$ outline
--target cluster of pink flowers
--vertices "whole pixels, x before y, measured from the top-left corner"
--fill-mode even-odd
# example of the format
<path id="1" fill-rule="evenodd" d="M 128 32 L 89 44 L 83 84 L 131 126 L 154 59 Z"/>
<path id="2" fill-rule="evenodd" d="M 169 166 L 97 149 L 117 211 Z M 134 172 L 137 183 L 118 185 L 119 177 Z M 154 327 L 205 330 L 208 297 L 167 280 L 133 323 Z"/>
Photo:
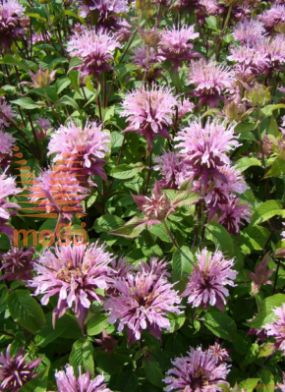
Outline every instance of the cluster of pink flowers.
<path id="1" fill-rule="evenodd" d="M 192 181 L 194 190 L 199 193 L 204 200 L 208 209 L 209 219 L 217 219 L 221 224 L 225 225 L 230 232 L 234 233 L 238 232 L 243 221 L 248 221 L 250 214 L 247 206 L 240 203 L 237 195 L 245 191 L 246 185 L 241 175 L 231 164 L 229 153 L 239 145 L 235 135 L 233 126 L 228 126 L 218 121 L 208 121 L 204 126 L 198 121 L 193 121 L 185 128 L 178 132 L 176 139 L 178 148 L 182 157 L 187 173 L 186 177 Z"/>
<path id="2" fill-rule="evenodd" d="M 0 280 L 11 281 L 17 280 L 21 280 L 26 281 L 32 277 L 33 265 L 34 261 L 33 259 L 34 253 L 34 249 L 31 248 L 27 249 L 15 248 L 10 249 L 7 253 L 0 255 L 0 259 L 1 265 L 0 270 L 2 274 Z"/>
<path id="3" fill-rule="evenodd" d="M 267 324 L 264 328 L 267 334 L 267 336 L 271 337 L 275 340 L 276 346 L 276 348 L 280 350 L 284 355 L 285 353 L 285 304 L 282 305 L 282 306 L 275 309 L 274 311 L 275 317 L 276 315 L 276 320 L 271 323 Z"/>
<path id="4" fill-rule="evenodd" d="M 174 391 L 179 392 L 185 391 L 194 392 L 222 392 L 222 385 L 227 385 L 226 379 L 229 372 L 229 366 L 225 361 L 225 357 L 222 350 L 222 356 L 217 355 L 217 346 L 213 346 L 204 351 L 201 347 L 190 349 L 186 356 L 177 358 L 172 361 L 173 367 L 167 373 L 164 382 L 166 384 L 165 391 L 168 392 Z"/>
<path id="5" fill-rule="evenodd" d="M 8 235 L 11 235 L 11 228 L 7 224 L 8 220 L 10 219 L 11 215 L 14 215 L 16 211 L 19 207 L 16 203 L 9 201 L 10 197 L 14 196 L 20 192 L 20 189 L 17 188 L 15 180 L 13 177 L 9 176 L 5 173 L 0 173 L 0 232 L 3 232 Z"/>

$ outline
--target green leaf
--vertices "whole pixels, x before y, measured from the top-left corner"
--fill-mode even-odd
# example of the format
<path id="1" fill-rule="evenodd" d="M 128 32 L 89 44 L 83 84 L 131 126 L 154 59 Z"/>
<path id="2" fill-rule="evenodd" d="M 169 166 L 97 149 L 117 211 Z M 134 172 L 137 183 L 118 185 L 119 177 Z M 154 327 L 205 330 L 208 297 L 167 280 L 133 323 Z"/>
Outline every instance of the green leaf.
<path id="1" fill-rule="evenodd" d="M 220 311 L 216 309 L 208 309 L 205 315 L 204 321 L 204 325 L 216 336 L 220 338 L 224 339 L 228 341 L 233 341 L 235 336 L 237 332 L 237 327 L 235 321 L 226 313 Z"/>
<path id="2" fill-rule="evenodd" d="M 119 228 L 112 231 L 111 234 L 114 235 L 124 237 L 129 239 L 138 237 L 142 231 L 146 228 L 146 225 L 144 221 L 140 218 L 134 217 L 127 223 L 123 226 Z"/>
<path id="3" fill-rule="evenodd" d="M 77 102 L 74 100 L 75 99 L 69 96 L 65 95 L 59 100 L 59 103 L 62 105 L 66 105 L 71 107 L 75 109 L 76 110 L 80 109 L 79 108 Z"/>
<path id="4" fill-rule="evenodd" d="M 285 108 L 285 104 L 280 103 L 278 104 L 274 104 L 266 105 L 265 107 L 261 109 L 261 112 L 267 117 L 271 116 L 275 110 L 282 109 L 284 109 Z"/>
<path id="5" fill-rule="evenodd" d="M 242 388 L 247 392 L 253 392 L 255 388 L 260 380 L 260 378 L 248 378 L 240 383 L 241 388 Z"/>
<path id="6" fill-rule="evenodd" d="M 271 322 L 275 319 L 274 309 L 277 307 L 281 306 L 285 301 L 285 294 L 275 294 L 275 295 L 268 297 L 261 301 L 259 311 L 253 321 L 250 322 L 249 325 L 252 328 L 256 328 L 258 329 Z"/>
<path id="7" fill-rule="evenodd" d="M 172 276 L 174 281 L 178 281 L 178 282 L 182 280 L 189 275 L 192 271 L 194 262 L 194 258 L 193 254 L 189 248 L 185 246 L 182 246 L 181 249 L 177 249 L 174 253 L 172 259 Z"/>
<path id="8" fill-rule="evenodd" d="M 31 110 L 36 109 L 41 107 L 42 106 L 32 100 L 30 97 L 24 97 L 14 100 L 10 101 L 24 109 L 29 110 Z"/>
<path id="9" fill-rule="evenodd" d="M 87 325 L 87 334 L 90 336 L 94 336 L 99 334 L 104 330 L 105 330 L 109 327 L 108 318 L 104 313 L 97 312 L 88 320 Z"/>
<path id="10" fill-rule="evenodd" d="M 240 172 L 244 172 L 245 171 L 249 168 L 253 166 L 260 166 L 261 168 L 262 164 L 261 161 L 254 157 L 242 157 L 237 161 L 235 166 Z"/>
<path id="11" fill-rule="evenodd" d="M 259 251 L 263 250 L 265 246 L 270 235 L 270 234 L 269 230 L 268 230 L 262 226 L 254 225 L 256 226 L 249 226 L 242 230 L 240 234 L 241 244 L 241 249 L 244 254 L 249 254 L 254 251 Z"/>
<path id="12" fill-rule="evenodd" d="M 58 79 L 56 84 L 57 86 L 57 93 L 59 94 L 71 84 L 71 80 L 70 79 L 65 77 L 65 78 Z"/>
<path id="13" fill-rule="evenodd" d="M 105 232 L 109 232 L 113 230 L 117 229 L 123 225 L 124 223 L 123 219 L 115 215 L 107 214 L 101 216 L 95 221 L 94 228 L 98 233 Z"/>
<path id="14" fill-rule="evenodd" d="M 285 173 L 285 160 L 279 157 L 277 157 L 273 162 L 271 166 L 265 175 L 266 178 L 273 177 L 283 177 Z"/>
<path id="15" fill-rule="evenodd" d="M 74 342 L 69 358 L 69 361 L 76 371 L 81 368 L 83 372 L 90 372 L 91 375 L 94 376 L 95 367 L 94 362 L 94 349 L 91 341 L 87 338 L 82 338 Z"/>
<path id="16" fill-rule="evenodd" d="M 152 234 L 157 237 L 162 241 L 167 243 L 171 242 L 171 240 L 163 224 L 161 223 L 159 224 L 152 225 L 148 227 L 148 231 Z"/>
<path id="17" fill-rule="evenodd" d="M 217 223 L 210 223 L 206 225 L 206 230 L 205 234 L 207 239 L 212 242 L 213 242 L 215 246 L 219 249 L 226 255 L 232 257 L 236 256 L 236 253 L 233 240 L 232 237 L 225 228 L 221 225 Z"/>
<path id="18" fill-rule="evenodd" d="M 163 377 L 163 374 L 159 364 L 155 359 L 150 359 L 152 360 L 145 360 L 143 364 L 143 368 L 146 376 L 146 379 L 153 385 L 159 388 L 163 387 L 162 381 Z"/>
<path id="19" fill-rule="evenodd" d="M 111 176 L 117 179 L 123 180 L 130 179 L 134 177 L 143 170 L 145 166 L 144 165 L 143 163 L 137 163 L 135 164 L 122 164 L 115 167 L 111 169 L 110 173 L 110 177 Z"/>
<path id="20" fill-rule="evenodd" d="M 45 392 L 47 391 L 48 381 L 48 377 L 50 369 L 50 362 L 48 358 L 47 357 L 43 357 L 42 356 L 40 365 L 37 371 L 37 376 L 29 382 L 23 386 L 20 390 L 20 392 Z"/>
<path id="21" fill-rule="evenodd" d="M 41 307 L 35 299 L 31 295 L 29 291 L 22 289 L 18 289 L 10 293 L 8 299 L 8 305 L 10 313 L 15 322 L 16 322 L 31 333 L 35 333 L 44 325 L 46 321 L 44 313 Z"/>
<path id="22" fill-rule="evenodd" d="M 276 200 L 267 200 L 259 205 L 256 209 L 252 217 L 252 224 L 256 225 L 257 224 L 265 222 L 277 215 L 283 217 L 285 217 L 285 209 L 282 209 L 282 206 L 280 202 Z"/>

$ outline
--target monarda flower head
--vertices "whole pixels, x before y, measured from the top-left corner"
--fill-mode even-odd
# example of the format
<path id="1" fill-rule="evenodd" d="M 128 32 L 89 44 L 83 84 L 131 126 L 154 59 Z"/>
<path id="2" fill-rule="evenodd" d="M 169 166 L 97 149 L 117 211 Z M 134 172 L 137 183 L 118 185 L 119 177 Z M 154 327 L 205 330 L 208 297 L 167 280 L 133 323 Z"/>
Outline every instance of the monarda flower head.
<path id="1" fill-rule="evenodd" d="M 270 70 L 277 69 L 284 65 L 285 63 L 285 35 L 283 34 L 278 34 L 272 38 L 268 38 L 264 40 L 260 46 L 261 50 L 264 52 L 268 60 L 268 67 Z"/>
<path id="2" fill-rule="evenodd" d="M 174 289 L 172 284 L 167 281 L 165 273 L 158 275 L 156 271 L 163 271 L 167 270 L 161 265 L 153 265 L 149 268 L 144 268 L 136 273 L 128 273 L 125 279 L 121 279 L 115 280 L 113 284 L 114 288 L 113 293 L 105 302 L 104 307 L 110 314 L 109 322 L 114 323 L 118 322 L 118 331 L 121 332 L 126 328 L 130 340 L 140 340 L 142 332 L 146 330 L 156 337 L 160 337 L 162 330 L 170 330 L 170 322 L 167 317 L 169 313 L 173 313 L 180 314 L 180 304 L 181 300 L 178 294 Z"/>
<path id="3" fill-rule="evenodd" d="M 234 38 L 242 44 L 251 45 L 249 46 L 254 45 L 264 39 L 265 35 L 265 30 L 261 22 L 257 21 L 259 20 L 249 19 L 251 20 L 243 20 L 238 23 L 235 27 L 233 31 L 233 34 Z"/>
<path id="4" fill-rule="evenodd" d="M 187 171 L 182 156 L 177 153 L 173 152 L 165 152 L 164 154 L 156 158 L 156 164 L 155 169 L 158 170 L 162 178 L 159 182 L 160 186 L 163 188 L 178 189 L 181 184 L 187 179 Z"/>
<path id="5" fill-rule="evenodd" d="M 228 155 L 232 150 L 239 146 L 237 139 L 234 133 L 234 126 L 232 125 L 226 126 L 225 124 L 215 120 L 207 122 L 204 127 L 200 121 L 194 121 L 189 123 L 188 127 L 185 128 L 178 132 L 176 139 L 178 147 L 186 163 L 190 165 L 192 169 L 199 173 L 206 169 L 206 170 L 215 169 L 231 162 Z"/>
<path id="6" fill-rule="evenodd" d="M 102 72 L 110 70 L 113 59 L 115 49 L 119 47 L 119 43 L 113 35 L 102 30 L 97 31 L 94 29 L 81 28 L 75 32 L 68 43 L 67 48 L 68 51 L 71 56 L 79 57 L 82 63 L 79 68 L 82 73 L 82 76 L 91 75 L 98 75 Z"/>
<path id="7" fill-rule="evenodd" d="M 234 75 L 230 68 L 220 64 L 218 64 L 213 61 L 208 61 L 201 59 L 197 61 L 192 61 L 190 67 L 189 79 L 189 83 L 194 85 L 194 94 L 200 98 L 200 103 L 204 105 L 208 105 L 212 107 L 217 106 L 221 98 L 223 98 L 224 94 L 228 93 L 232 87 L 234 80 Z"/>
<path id="8" fill-rule="evenodd" d="M 216 251 L 213 253 L 208 252 L 208 251 L 205 247 L 201 252 L 197 254 L 197 263 L 189 279 L 185 290 L 183 296 L 187 298 L 187 302 L 194 307 L 203 307 L 214 306 L 220 309 L 223 309 L 226 302 L 226 297 L 230 294 L 226 286 L 235 286 L 234 281 L 236 277 L 237 273 L 233 268 L 234 264 L 233 260 L 225 259 L 223 255 L 220 251 Z"/>
<path id="9" fill-rule="evenodd" d="M 80 184 L 84 185 L 85 179 L 88 175 L 98 175 L 105 179 L 107 178 L 103 168 L 104 164 L 104 160 L 110 149 L 110 134 L 107 132 L 102 130 L 101 126 L 94 122 L 86 124 L 84 128 L 79 127 L 74 123 L 70 123 L 66 126 L 61 126 L 52 136 L 48 146 L 49 154 L 56 154 L 54 159 L 61 168 L 65 167 L 74 172 Z"/>
<path id="10" fill-rule="evenodd" d="M 22 23 L 24 15 L 24 9 L 20 3 L 16 0 L 1 0 L 0 5 L 0 47 L 5 49 L 9 48 L 13 41 L 13 40 L 17 39 L 23 35 Z"/>
<path id="11" fill-rule="evenodd" d="M 224 361 L 219 361 L 210 349 L 204 350 L 200 347 L 196 348 L 190 348 L 190 349 L 186 356 L 176 358 L 172 361 L 173 367 L 167 371 L 165 379 L 163 380 L 166 385 L 164 390 L 167 392 L 216 392 L 222 392 L 223 390 L 222 386 L 226 384 L 227 386 L 226 378 L 229 371 L 229 367 Z"/>
<path id="12" fill-rule="evenodd" d="M 4 392 L 19 392 L 25 384 L 31 380 L 36 377 L 36 369 L 39 365 L 41 361 L 39 358 L 30 362 L 27 361 L 23 350 L 20 350 L 16 355 L 12 356 L 10 352 L 12 347 L 9 345 L 5 353 L 0 353 L 0 390 Z"/>
<path id="13" fill-rule="evenodd" d="M 85 392 L 112 392 L 105 383 L 103 375 L 100 375 L 92 379 L 89 373 L 83 373 L 79 372 L 79 376 L 77 378 L 71 365 L 66 365 L 65 371 L 56 371 L 55 375 L 58 391 L 59 392 L 78 392 L 76 391 Z"/>
<path id="14" fill-rule="evenodd" d="M 133 195 L 133 198 L 139 209 L 143 212 L 144 216 L 142 222 L 142 223 L 149 226 L 163 222 L 170 214 L 174 212 L 176 207 L 175 203 L 171 202 L 163 191 L 162 187 L 161 187 L 159 182 L 156 182 L 153 189 L 151 196 L 137 195 Z"/>
<path id="15" fill-rule="evenodd" d="M 285 24 L 285 6 L 280 4 L 273 4 L 273 6 L 269 9 L 265 11 L 259 16 L 259 20 L 262 22 L 266 29 L 271 30 L 276 29 L 277 32 L 279 30 L 278 29 L 283 27 L 283 31 L 284 30 Z"/>
<path id="16" fill-rule="evenodd" d="M 199 34 L 194 31 L 194 26 L 184 26 L 179 29 L 174 28 L 170 29 L 163 30 L 160 35 L 160 39 L 158 45 L 159 50 L 161 54 L 165 59 L 169 61 L 176 67 L 180 65 L 184 61 L 189 61 L 193 56 L 193 44 L 190 42 L 198 38 Z"/>
<path id="17" fill-rule="evenodd" d="M 82 213 L 83 209 L 81 203 L 87 197 L 89 193 L 88 189 L 80 185 L 75 175 L 75 173 L 69 170 L 59 170 L 55 167 L 41 173 L 38 177 L 34 179 L 33 183 L 30 189 L 30 200 L 38 205 L 37 210 L 43 213 L 52 214 L 56 214 L 66 219 L 71 220 L 73 215 Z"/>
<path id="18" fill-rule="evenodd" d="M 218 216 L 219 214 L 218 222 L 224 226 L 230 233 L 235 234 L 239 233 L 242 226 L 246 223 L 250 221 L 251 215 L 251 211 L 248 204 L 241 203 L 240 199 L 235 195 L 231 195 L 225 203 L 219 203 L 219 211 Z"/>
<path id="19" fill-rule="evenodd" d="M 175 113 L 175 107 L 177 104 L 177 99 L 175 98 L 170 90 L 164 87 L 158 87 L 154 86 L 149 89 L 143 87 L 127 94 L 122 104 L 123 108 L 122 115 L 127 118 L 128 126 L 125 130 L 138 133 L 145 137 L 147 141 L 149 149 L 151 150 L 154 138 L 158 135 L 167 138 L 169 137 L 168 128 L 172 123 L 173 117 Z"/>
<path id="20" fill-rule="evenodd" d="M 35 276 L 29 282 L 29 286 L 35 289 L 35 295 L 42 295 L 41 303 L 44 305 L 48 304 L 50 297 L 57 296 L 57 305 L 53 312 L 53 323 L 65 314 L 68 309 L 72 309 L 76 316 L 81 326 L 82 326 L 88 311 L 93 301 L 102 302 L 102 297 L 96 291 L 97 289 L 106 290 L 110 282 L 112 255 L 106 251 L 103 246 L 97 244 L 66 245 L 50 250 L 45 251 L 34 266 Z"/>
<path id="21" fill-rule="evenodd" d="M 6 132 L 3 132 L 0 128 L 0 142 L 1 140 L 0 149 L 0 166 L 4 167 L 6 163 L 7 164 L 13 153 L 12 148 L 14 146 L 15 142 L 15 140 L 13 136 Z"/>
<path id="22" fill-rule="evenodd" d="M 264 74 L 268 68 L 269 60 L 265 50 L 261 45 L 256 46 L 243 45 L 239 46 L 234 46 L 230 48 L 230 54 L 227 59 L 234 62 L 234 70 L 238 79 L 246 80 L 250 77 L 263 73 Z"/>
<path id="23" fill-rule="evenodd" d="M 11 229 L 7 226 L 8 219 L 9 220 L 11 215 L 14 215 L 16 211 L 19 207 L 16 203 L 10 202 L 9 199 L 12 195 L 13 197 L 21 191 L 16 187 L 16 183 L 14 178 L 9 176 L 5 173 L 1 173 L 0 176 L 0 233 L 2 232 L 8 235 L 12 234 L 11 233 Z"/>
<path id="24" fill-rule="evenodd" d="M 22 280 L 26 281 L 32 277 L 34 249 L 30 248 L 29 249 L 11 248 L 7 253 L 0 255 L 0 269 L 1 273 L 0 280 L 12 281 L 17 280 Z"/>
<path id="25" fill-rule="evenodd" d="M 7 127 L 9 126 L 12 120 L 14 115 L 12 109 L 12 107 L 7 103 L 5 99 L 0 97 L 0 128 Z M 0 6 L 1 8 L 1 4 Z"/>
<path id="26" fill-rule="evenodd" d="M 284 355 L 285 353 L 285 304 L 283 304 L 283 305 L 279 307 L 274 309 L 274 313 L 276 317 L 275 321 L 264 326 L 264 328 L 268 336 L 274 338 L 277 349 L 281 350 Z"/>

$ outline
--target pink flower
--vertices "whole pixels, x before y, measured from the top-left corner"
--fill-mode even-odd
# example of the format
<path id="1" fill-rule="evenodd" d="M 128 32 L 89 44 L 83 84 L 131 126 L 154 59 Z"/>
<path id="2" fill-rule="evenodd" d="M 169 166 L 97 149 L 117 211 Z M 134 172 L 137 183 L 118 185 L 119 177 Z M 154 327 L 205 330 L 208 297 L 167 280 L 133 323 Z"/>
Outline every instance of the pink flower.
<path id="1" fill-rule="evenodd" d="M 233 35 L 235 39 L 241 43 L 241 44 L 254 45 L 264 39 L 265 35 L 265 30 L 261 22 L 257 21 L 259 20 L 249 19 L 250 20 L 245 19 L 245 20 L 240 21 L 235 27 L 233 31 Z"/>
<path id="2" fill-rule="evenodd" d="M 220 64 L 218 64 L 213 61 L 206 61 L 205 59 L 201 59 L 197 61 L 192 61 L 190 67 L 189 79 L 189 83 L 195 85 L 194 89 L 195 95 L 199 97 L 202 105 L 218 106 L 219 101 L 223 96 L 223 95 L 229 92 L 233 84 L 234 80 L 234 75 L 230 68 Z"/>
<path id="3" fill-rule="evenodd" d="M 279 34 L 274 37 L 265 39 L 260 46 L 266 55 L 269 63 L 269 68 L 273 69 L 281 66 L 285 64 L 285 38 L 284 34 Z"/>
<path id="4" fill-rule="evenodd" d="M 83 0 L 83 4 L 80 9 L 82 17 L 86 17 L 90 12 L 95 11 L 96 11 L 100 14 L 100 19 L 107 19 L 111 16 L 118 14 L 124 13 L 128 11 L 128 4 L 127 0 Z"/>
<path id="5" fill-rule="evenodd" d="M 6 234 L 11 235 L 11 229 L 7 226 L 7 222 L 10 218 L 10 216 L 15 214 L 15 211 L 20 207 L 16 203 L 10 202 L 9 199 L 11 196 L 15 196 L 16 194 L 20 193 L 20 189 L 16 188 L 16 183 L 14 178 L 9 176 L 5 173 L 0 173 L 0 232 L 4 232 Z"/>
<path id="6" fill-rule="evenodd" d="M 154 186 L 153 191 L 151 196 L 137 195 L 133 195 L 133 198 L 139 209 L 143 212 L 144 216 L 142 223 L 149 226 L 161 223 L 172 213 L 174 212 L 176 207 L 174 203 L 171 202 L 163 191 L 161 187 L 159 182 L 156 182 Z"/>
<path id="7" fill-rule="evenodd" d="M 259 17 L 260 20 L 268 30 L 274 29 L 280 25 L 284 25 L 285 23 L 285 6 L 280 4 L 273 4 L 271 8 L 263 12 Z"/>
<path id="8" fill-rule="evenodd" d="M 5 98 L 0 98 L 0 128 L 9 126 L 14 116 L 14 114 L 10 105 L 6 102 Z M 1 4 L 0 6 L 1 8 Z"/>
<path id="9" fill-rule="evenodd" d="M 220 251 L 215 251 L 212 255 L 205 247 L 201 252 L 197 254 L 197 263 L 189 279 L 185 290 L 182 296 L 187 297 L 187 302 L 194 307 L 203 307 L 214 306 L 222 310 L 226 302 L 226 297 L 230 294 L 226 286 L 235 286 L 234 281 L 238 273 L 233 269 L 234 263 L 233 259 L 229 260 L 225 259 L 223 255 Z"/>
<path id="10" fill-rule="evenodd" d="M 210 349 L 204 350 L 200 347 L 195 349 L 191 347 L 186 356 L 176 358 L 172 361 L 173 367 L 167 371 L 165 379 L 163 380 L 166 385 L 165 390 L 167 392 L 175 391 L 178 392 L 222 392 L 222 385 L 227 385 L 226 378 L 229 371 L 229 368 L 227 364 L 219 360 L 215 357 Z"/>
<path id="11" fill-rule="evenodd" d="M 274 338 L 276 345 L 277 348 L 283 352 L 284 355 L 285 351 L 285 304 L 283 304 L 283 305 L 279 307 L 274 309 L 274 313 L 276 317 L 276 320 L 264 326 L 264 328 L 268 336 Z"/>
<path id="12" fill-rule="evenodd" d="M 82 326 L 88 311 L 93 301 L 102 302 L 102 297 L 95 291 L 98 289 L 105 290 L 109 288 L 111 270 L 110 266 L 112 259 L 112 255 L 106 251 L 104 247 L 94 243 L 89 245 L 84 244 L 80 245 L 66 245 L 45 251 L 34 265 L 35 277 L 29 281 L 29 286 L 35 289 L 35 295 L 42 295 L 41 304 L 48 305 L 50 297 L 57 296 L 57 305 L 53 312 L 53 323 L 65 314 L 68 309 L 72 309 L 76 316 L 81 326 Z"/>
<path id="13" fill-rule="evenodd" d="M 12 248 L 8 252 L 1 255 L 0 256 L 1 265 L 0 270 L 2 274 L 0 280 L 12 281 L 17 280 L 27 280 L 32 277 L 34 249 L 31 248 L 27 249 Z"/>
<path id="14" fill-rule="evenodd" d="M 262 73 L 266 71 L 269 64 L 269 60 L 265 51 L 261 46 L 262 45 L 256 46 L 242 45 L 243 46 L 231 47 L 230 50 L 230 54 L 228 57 L 229 60 L 235 63 L 234 69 L 238 77 L 243 80 L 248 78 L 249 76 L 256 75 Z"/>
<path id="15" fill-rule="evenodd" d="M 148 71 L 155 65 L 156 65 L 162 62 L 164 58 L 161 54 L 159 54 L 155 48 L 146 46 L 142 46 L 144 47 L 139 47 L 135 49 L 133 60 L 134 64 L 135 64 L 143 69 L 143 70 Z"/>
<path id="16" fill-rule="evenodd" d="M 0 129 L 0 138 L 1 142 L 0 147 L 0 165 L 4 163 L 5 163 L 6 159 L 11 157 L 13 152 L 12 149 L 16 141 L 13 136 L 8 133 L 4 132 Z"/>
<path id="17" fill-rule="evenodd" d="M 148 90 L 143 87 L 139 89 L 127 94 L 123 102 L 123 107 L 122 116 L 127 117 L 128 125 L 126 131 L 131 131 L 136 132 L 144 136 L 147 141 L 149 149 L 151 149 L 154 138 L 158 135 L 168 138 L 169 137 L 168 128 L 171 124 L 175 111 L 174 109 L 177 104 L 177 100 L 169 89 L 161 87 L 153 87 Z"/>
<path id="18" fill-rule="evenodd" d="M 241 227 L 244 223 L 249 222 L 251 217 L 251 211 L 248 205 L 241 203 L 238 197 L 232 195 L 226 203 L 222 203 L 218 206 L 220 210 L 218 222 L 225 226 L 230 233 L 235 234 L 239 232 Z"/>
<path id="19" fill-rule="evenodd" d="M 179 66 L 183 61 L 189 61 L 193 56 L 193 46 L 191 42 L 192 41 L 199 37 L 199 34 L 194 31 L 194 26 L 183 26 L 179 29 L 174 28 L 161 31 L 160 40 L 158 46 L 161 54 L 165 59 L 171 61 L 175 66 Z"/>
<path id="20" fill-rule="evenodd" d="M 82 61 L 82 63 L 79 67 L 83 76 L 90 75 L 97 75 L 105 71 L 110 70 L 113 59 L 115 49 L 119 47 L 119 43 L 113 35 L 102 30 L 97 31 L 93 29 L 82 28 L 75 32 L 68 43 L 67 48 L 68 51 L 71 56 L 79 57 Z"/>
<path id="21" fill-rule="evenodd" d="M 185 128 L 178 132 L 176 139 L 178 147 L 185 161 L 195 170 L 199 172 L 204 169 L 218 168 L 230 162 L 228 155 L 233 149 L 240 146 L 234 133 L 234 126 L 230 125 L 228 126 L 216 120 L 208 121 L 203 127 L 200 121 L 193 121 Z"/>
<path id="22" fill-rule="evenodd" d="M 265 255 L 261 262 L 257 263 L 255 267 L 254 272 L 250 272 L 249 275 L 252 281 L 251 286 L 251 292 L 254 294 L 258 294 L 258 293 L 260 289 L 263 285 L 273 283 L 269 279 L 272 274 L 272 270 L 268 269 L 268 264 L 270 259 L 269 254 Z"/>
<path id="23" fill-rule="evenodd" d="M 143 331 L 147 330 L 155 336 L 159 337 L 162 330 L 170 330 L 170 323 L 167 317 L 169 313 L 180 314 L 180 304 L 181 300 L 176 291 L 174 290 L 173 285 L 168 282 L 165 274 L 158 275 L 159 269 L 163 271 L 167 268 L 157 264 L 148 268 L 144 267 L 138 273 L 128 273 L 125 279 L 119 279 L 114 281 L 114 294 L 109 297 L 105 302 L 104 308 L 110 312 L 110 322 L 114 323 L 118 322 L 118 331 L 122 332 L 126 327 L 130 340 L 139 340 Z"/>
<path id="24" fill-rule="evenodd" d="M 24 9 L 20 3 L 16 0 L 2 0 L 0 4 L 0 38 L 1 36 L 0 44 L 4 49 L 8 48 L 14 40 L 20 37 L 23 33 L 23 29 L 21 25 L 22 20 L 24 15 Z"/>
<path id="25" fill-rule="evenodd" d="M 58 391 L 59 392 L 78 392 L 76 391 L 85 392 L 111 392 L 105 383 L 104 378 L 101 374 L 93 379 L 92 379 L 89 373 L 82 373 L 79 370 L 79 376 L 77 379 L 73 369 L 70 365 L 66 365 L 65 371 L 56 371 L 55 375 Z"/>
<path id="26" fill-rule="evenodd" d="M 217 15 L 222 12 L 222 8 L 221 6 L 217 0 L 198 0 L 198 4 L 197 4 L 199 12 L 202 13 L 202 12 L 206 15 L 204 16 L 211 15 Z"/>
<path id="27" fill-rule="evenodd" d="M 76 176 L 81 184 L 84 185 L 84 179 L 89 175 L 98 175 L 105 179 L 107 178 L 103 168 L 104 164 L 104 159 L 110 150 L 110 134 L 107 132 L 102 130 L 102 126 L 94 122 L 86 124 L 84 128 L 79 127 L 74 123 L 70 123 L 66 126 L 61 126 L 52 136 L 48 146 L 49 154 L 55 154 L 55 161 L 60 165 L 68 167 Z"/>
<path id="28" fill-rule="evenodd" d="M 63 218 L 71 220 L 73 215 L 77 213 L 79 214 L 83 212 L 83 209 L 80 203 L 88 196 L 89 190 L 80 185 L 73 172 L 69 170 L 64 171 L 62 166 L 58 171 L 55 165 L 54 169 L 50 169 L 43 172 L 36 178 L 34 180 L 30 190 L 30 200 L 38 205 L 37 210 L 49 214 L 57 214 Z"/>
<path id="29" fill-rule="evenodd" d="M 162 178 L 159 183 L 162 188 L 167 188 L 178 189 L 181 184 L 186 180 L 187 176 L 187 172 L 184 161 L 180 155 L 176 153 L 172 152 L 166 152 L 161 156 L 156 159 L 156 164 L 155 169 L 159 171 Z"/>
<path id="30" fill-rule="evenodd" d="M 42 360 L 37 359 L 27 363 L 26 357 L 23 350 L 20 350 L 16 355 L 12 356 L 10 353 L 11 349 L 11 344 L 7 348 L 6 353 L 0 353 L 0 390 L 4 392 L 19 392 L 25 384 L 37 376 L 35 370 L 39 365 Z"/>

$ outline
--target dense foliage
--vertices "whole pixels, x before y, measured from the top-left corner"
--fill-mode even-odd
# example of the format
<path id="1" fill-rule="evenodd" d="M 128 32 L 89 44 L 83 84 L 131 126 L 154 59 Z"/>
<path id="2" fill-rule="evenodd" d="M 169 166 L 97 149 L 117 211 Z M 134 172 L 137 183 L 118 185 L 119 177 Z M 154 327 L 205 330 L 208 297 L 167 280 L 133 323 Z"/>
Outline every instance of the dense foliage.
<path id="1" fill-rule="evenodd" d="M 0 388 L 4 392 L 111 392 L 155 391 L 206 392 L 262 392 L 285 391 L 285 231 L 282 225 L 285 215 L 285 4 L 281 0 L 0 0 Z"/>

